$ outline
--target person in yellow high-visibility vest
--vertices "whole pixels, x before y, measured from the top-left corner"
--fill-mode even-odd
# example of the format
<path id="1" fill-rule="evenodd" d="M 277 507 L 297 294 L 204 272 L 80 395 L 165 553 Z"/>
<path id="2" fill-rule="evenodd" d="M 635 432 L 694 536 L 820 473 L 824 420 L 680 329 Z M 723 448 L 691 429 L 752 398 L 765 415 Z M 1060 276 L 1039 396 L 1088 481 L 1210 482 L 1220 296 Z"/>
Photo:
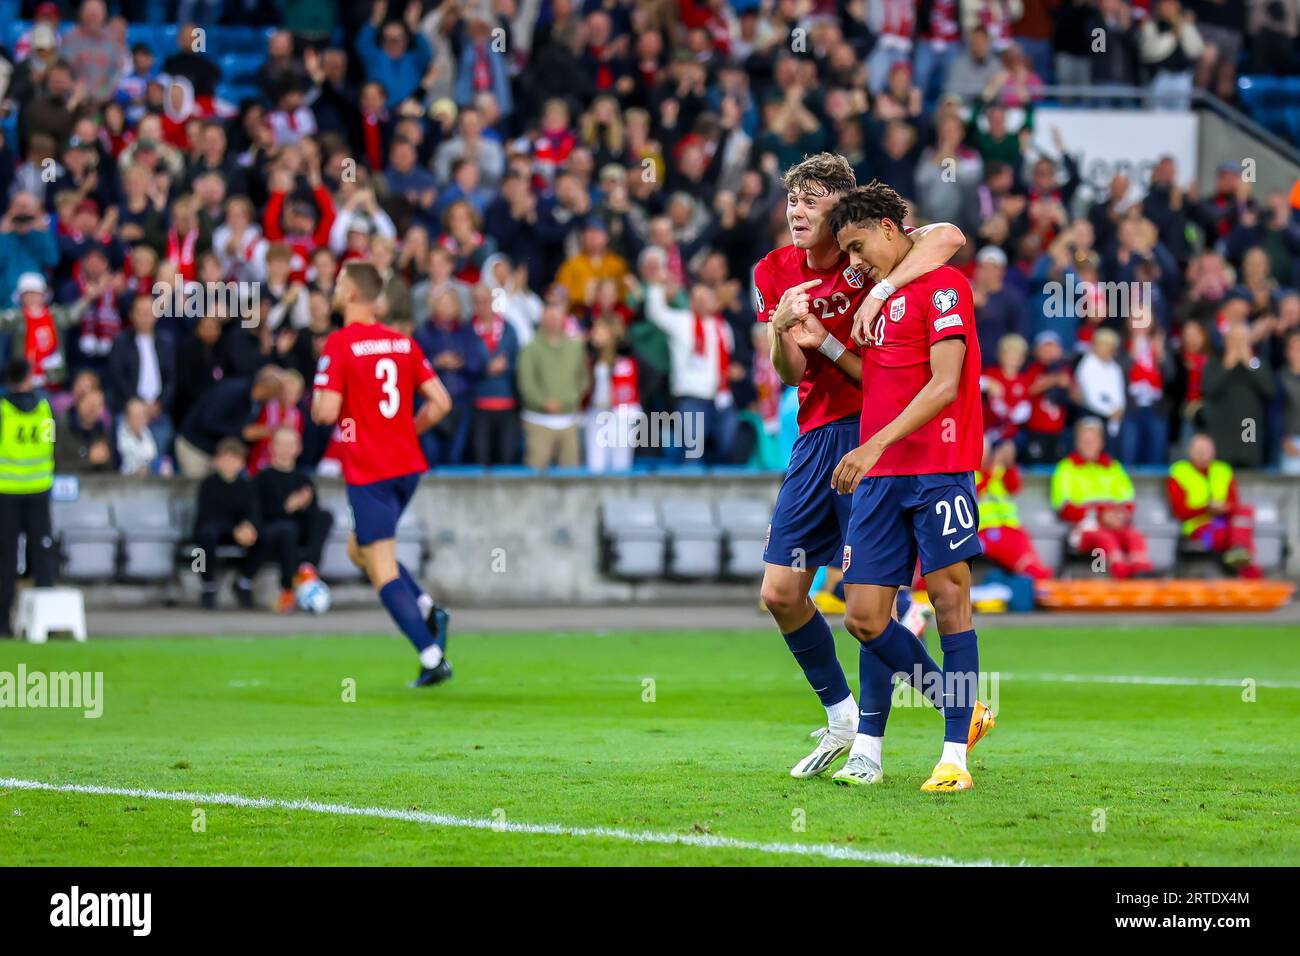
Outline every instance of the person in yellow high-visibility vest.
<path id="1" fill-rule="evenodd" d="M 1099 552 L 1104 557 L 1109 574 L 1116 578 L 1125 578 L 1152 571 L 1145 537 L 1133 524 L 1135 494 L 1132 483 L 1121 463 L 1104 453 L 1105 428 L 1100 419 L 1090 417 L 1080 420 L 1075 426 L 1075 450 L 1058 463 L 1051 481 L 1051 503 L 1061 520 L 1070 524 L 1069 541 L 1073 548 L 1086 552 Z"/>
<path id="2" fill-rule="evenodd" d="M 12 360 L 5 369 L 4 382 L 7 392 L 0 400 L 0 635 L 12 635 L 10 617 L 16 580 L 19 534 L 26 534 L 28 566 L 38 587 L 48 587 L 54 584 L 54 556 L 49 495 L 53 480 L 54 421 L 48 401 L 33 389 L 31 365 L 23 358 Z"/>
<path id="3" fill-rule="evenodd" d="M 1188 447 L 1188 458 L 1171 465 L 1167 486 L 1172 513 L 1182 522 L 1182 535 L 1201 544 L 1209 551 L 1220 554 L 1226 564 L 1244 578 L 1259 578 L 1262 572 L 1254 562 L 1254 516 L 1252 507 L 1241 502 L 1232 466 L 1216 458 L 1216 450 L 1212 437 L 1201 433 L 1193 436 Z"/>
<path id="4" fill-rule="evenodd" d="M 984 455 L 980 470 L 975 473 L 979 510 L 978 534 L 985 551 L 985 558 L 1005 570 L 1040 580 L 1052 578 L 1055 574 L 1043 562 L 1029 536 L 1020 526 L 1017 507 L 1013 497 L 1022 489 L 1022 480 L 1015 458 L 1015 444 L 1011 441 L 1002 442 L 994 449 L 986 438 Z"/>

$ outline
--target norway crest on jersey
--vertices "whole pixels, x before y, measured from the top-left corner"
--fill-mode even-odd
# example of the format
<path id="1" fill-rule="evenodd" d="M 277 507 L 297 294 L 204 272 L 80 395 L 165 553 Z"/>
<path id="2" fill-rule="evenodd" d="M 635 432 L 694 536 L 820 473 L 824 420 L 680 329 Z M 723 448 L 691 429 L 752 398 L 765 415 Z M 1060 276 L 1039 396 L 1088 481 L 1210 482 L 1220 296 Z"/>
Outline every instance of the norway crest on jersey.
<path id="1" fill-rule="evenodd" d="M 897 322 L 901 320 L 904 316 L 906 307 L 906 300 L 900 297 L 893 300 L 890 304 L 889 317 L 890 321 Z"/>
<path id="2" fill-rule="evenodd" d="M 842 572 L 846 572 L 849 570 L 851 563 L 851 545 L 846 544 L 843 546 L 842 567 Z"/>
<path id="3" fill-rule="evenodd" d="M 859 289 L 863 288 L 864 282 L 864 277 L 862 272 L 850 266 L 844 269 L 842 274 L 844 279 L 849 286 L 855 289 Z"/>

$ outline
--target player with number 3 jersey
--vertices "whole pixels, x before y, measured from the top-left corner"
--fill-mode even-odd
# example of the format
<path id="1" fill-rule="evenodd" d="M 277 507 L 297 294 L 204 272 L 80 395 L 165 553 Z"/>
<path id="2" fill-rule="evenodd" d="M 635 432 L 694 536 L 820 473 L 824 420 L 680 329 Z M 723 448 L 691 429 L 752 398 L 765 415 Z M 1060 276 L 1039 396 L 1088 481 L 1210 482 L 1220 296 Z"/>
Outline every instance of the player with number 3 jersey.
<path id="1" fill-rule="evenodd" d="M 327 336 L 314 379 L 312 418 L 318 424 L 339 426 L 343 471 L 354 527 L 348 543 L 349 557 L 366 573 L 388 613 L 418 651 L 422 668 L 412 686 L 431 686 L 450 678 L 451 672 L 445 653 L 449 615 L 435 603 L 396 556 L 396 526 L 427 465 L 417 436 L 440 421 L 451 409 L 451 399 L 414 340 L 378 322 L 374 311 L 384 284 L 374 264 L 358 259 L 345 265 L 335 286 L 335 305 L 344 313 L 344 327 Z M 425 401 L 418 415 L 414 412 L 417 396 Z"/>

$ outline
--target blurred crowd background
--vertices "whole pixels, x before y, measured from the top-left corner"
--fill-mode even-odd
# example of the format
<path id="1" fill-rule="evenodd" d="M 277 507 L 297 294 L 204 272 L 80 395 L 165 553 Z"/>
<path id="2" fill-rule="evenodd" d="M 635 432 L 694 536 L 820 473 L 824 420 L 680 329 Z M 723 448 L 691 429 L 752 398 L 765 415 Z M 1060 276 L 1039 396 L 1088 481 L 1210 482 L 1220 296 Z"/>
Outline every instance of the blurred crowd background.
<path id="1" fill-rule="evenodd" d="M 457 409 L 424 442 L 431 468 L 469 465 L 628 469 L 682 461 L 682 449 L 628 448 L 638 415 L 711 406 L 705 464 L 784 469 L 792 436 L 794 395 L 774 375 L 753 306 L 752 266 L 788 239 L 781 172 L 808 154 L 828 149 L 848 157 L 862 183 L 879 177 L 910 200 L 912 224 L 949 220 L 968 238 L 954 261 L 975 287 L 990 441 L 1015 444 L 1022 462 L 1053 465 L 1069 451 L 1076 419 L 1101 418 L 1107 452 L 1130 466 L 1168 466 L 1197 430 L 1212 435 L 1220 458 L 1238 467 L 1300 470 L 1300 190 L 1260 194 L 1238 164 L 1222 167 L 1212 191 L 1198 192 L 1170 156 L 1138 184 L 1122 173 L 1094 196 L 1058 130 L 1035 130 L 1035 108 L 1071 100 L 1059 87 L 1115 87 L 1115 105 L 1179 111 L 1198 88 L 1233 104 L 1245 75 L 1299 73 L 1300 0 L 858 0 L 603 0 L 415 0 L 407 4 L 258 0 L 8 3 L 0 70 L 4 141 L 0 153 L 0 353 L 25 357 L 58 413 L 58 471 L 205 475 L 223 438 L 245 442 L 250 472 L 266 466 L 278 428 L 300 432 L 303 468 L 336 473 L 338 433 L 313 427 L 304 411 L 323 338 L 339 323 L 330 295 L 341 262 L 371 258 L 386 276 L 385 321 L 412 333 L 451 392 Z M 704 376 L 685 370 L 712 322 L 723 359 Z M 646 278 L 668 285 L 669 308 L 646 310 Z"/>

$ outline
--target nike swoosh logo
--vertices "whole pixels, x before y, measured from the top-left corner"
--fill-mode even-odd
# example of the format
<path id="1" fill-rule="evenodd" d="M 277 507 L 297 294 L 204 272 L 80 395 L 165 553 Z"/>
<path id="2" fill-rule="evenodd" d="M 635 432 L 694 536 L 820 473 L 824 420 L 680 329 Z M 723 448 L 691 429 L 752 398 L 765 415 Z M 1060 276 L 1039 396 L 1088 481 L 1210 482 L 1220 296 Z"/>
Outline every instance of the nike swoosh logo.
<path id="1" fill-rule="evenodd" d="M 950 550 L 954 550 L 962 545 L 966 541 L 970 539 L 974 535 L 969 534 L 961 539 L 955 542 L 951 542 L 949 545 Z"/>
<path id="2" fill-rule="evenodd" d="M 860 716 L 866 717 L 879 715 L 880 712 L 869 712 L 861 711 Z"/>

